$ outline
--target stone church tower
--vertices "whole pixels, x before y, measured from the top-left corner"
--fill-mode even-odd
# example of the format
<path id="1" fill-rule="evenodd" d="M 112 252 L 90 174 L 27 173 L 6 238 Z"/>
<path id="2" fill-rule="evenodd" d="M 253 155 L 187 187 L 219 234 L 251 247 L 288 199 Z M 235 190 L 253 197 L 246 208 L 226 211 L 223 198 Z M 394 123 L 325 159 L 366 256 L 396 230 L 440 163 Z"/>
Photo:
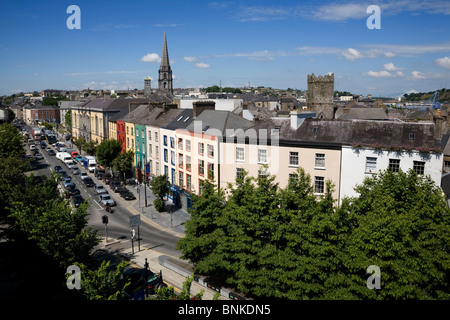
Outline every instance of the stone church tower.
<path id="1" fill-rule="evenodd" d="M 334 89 L 334 73 L 331 73 L 324 76 L 317 76 L 317 77 L 313 74 L 307 76 L 307 103 L 308 109 L 315 111 L 318 118 L 327 119 L 334 119 L 334 107 L 333 103 Z"/>
<path id="2" fill-rule="evenodd" d="M 158 88 L 161 90 L 169 91 L 169 92 L 173 93 L 173 86 L 172 71 L 169 62 L 168 51 L 167 47 L 166 34 L 164 31 L 163 49 L 162 51 L 161 64 L 159 69 Z"/>
<path id="3" fill-rule="evenodd" d="M 151 93 L 151 79 L 148 77 L 147 76 L 144 80 L 144 97 L 146 98 L 150 97 Z"/>

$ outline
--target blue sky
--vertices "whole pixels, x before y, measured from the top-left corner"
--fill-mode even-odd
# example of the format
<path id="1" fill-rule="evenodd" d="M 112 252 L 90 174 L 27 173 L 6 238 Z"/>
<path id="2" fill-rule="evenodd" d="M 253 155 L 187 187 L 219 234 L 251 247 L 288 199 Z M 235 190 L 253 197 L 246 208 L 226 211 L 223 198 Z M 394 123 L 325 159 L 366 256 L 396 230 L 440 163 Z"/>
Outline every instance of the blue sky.
<path id="1" fill-rule="evenodd" d="M 417 0 L 351 1 L 132 1 L 62 1 L 37 1 L 1 0 L 0 5 L 0 95 L 53 88 L 73 90 L 89 88 L 96 89 L 142 89 L 147 76 L 153 78 L 152 87 L 156 87 L 164 30 L 167 34 L 169 55 L 174 76 L 174 87 L 202 87 L 214 85 L 240 87 L 249 85 L 269 87 L 307 89 L 307 74 L 321 75 L 331 72 L 335 72 L 335 89 L 360 94 L 395 96 L 411 90 L 428 91 L 450 86 L 450 0 L 422 1 Z M 81 11 L 81 29 L 68 30 L 66 23 L 71 14 L 66 12 L 69 5 L 78 5 Z M 381 10 L 381 29 L 368 29 L 366 23 L 371 14 L 366 12 L 368 5 L 378 5 Z"/>

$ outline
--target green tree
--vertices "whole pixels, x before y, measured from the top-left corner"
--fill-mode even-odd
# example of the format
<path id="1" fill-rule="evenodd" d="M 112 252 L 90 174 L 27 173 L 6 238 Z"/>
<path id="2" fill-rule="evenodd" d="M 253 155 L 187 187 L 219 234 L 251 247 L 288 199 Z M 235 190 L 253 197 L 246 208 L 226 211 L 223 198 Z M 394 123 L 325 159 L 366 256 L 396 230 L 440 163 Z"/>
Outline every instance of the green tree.
<path id="1" fill-rule="evenodd" d="M 103 261 L 98 269 L 94 270 L 91 270 L 81 263 L 74 263 L 80 267 L 81 277 L 80 292 L 87 300 L 121 300 L 126 299 L 125 290 L 130 284 L 130 282 L 126 282 L 123 278 L 123 272 L 128 263 L 125 261 L 118 264 L 115 269 L 111 268 L 109 261 Z M 71 276 L 71 274 L 67 274 L 67 278 Z"/>
<path id="2" fill-rule="evenodd" d="M 183 252 L 182 258 L 189 260 L 197 266 L 195 270 L 207 274 L 211 269 L 209 264 L 215 264 L 215 259 L 212 255 L 220 240 L 224 236 L 223 232 L 218 226 L 218 218 L 220 217 L 225 206 L 225 198 L 222 190 L 219 189 L 209 182 L 205 182 L 203 188 L 203 193 L 201 197 L 193 194 L 191 196 L 195 205 L 189 210 L 190 218 L 185 224 L 186 230 L 186 236 L 178 241 L 176 245 L 177 249 Z"/>
<path id="3" fill-rule="evenodd" d="M 150 188 L 154 195 L 156 195 L 158 198 L 154 200 L 154 205 L 156 210 L 160 212 L 164 211 L 165 207 L 164 196 L 169 193 L 170 183 L 167 175 L 163 175 L 157 176 L 150 180 Z"/>
<path id="4" fill-rule="evenodd" d="M 121 173 L 123 179 L 125 179 L 125 174 L 131 171 L 132 169 L 134 157 L 134 151 L 130 150 L 123 153 L 121 153 L 112 161 L 113 168 Z"/>
<path id="5" fill-rule="evenodd" d="M 71 118 L 72 113 L 71 110 L 68 110 L 65 114 L 65 120 L 64 118 L 66 126 L 70 128 L 72 127 L 72 116 Z"/>
<path id="6" fill-rule="evenodd" d="M 96 230 L 91 227 L 87 227 L 88 219 L 88 214 L 87 209 L 89 204 L 85 203 L 73 211 L 67 200 L 51 198 L 44 198 L 40 202 L 30 203 L 29 201 L 21 202 L 14 202 L 11 209 L 11 217 L 15 219 L 15 222 L 22 232 L 26 233 L 29 239 L 35 241 L 40 249 L 46 254 L 51 257 L 63 267 L 65 267 L 76 262 L 81 262 L 85 263 L 91 260 L 90 254 L 93 248 L 98 244 L 99 240 Z M 38 185 L 34 185 L 36 190 Z"/>
<path id="7" fill-rule="evenodd" d="M 413 171 L 395 173 L 387 170 L 372 177 L 356 188 L 360 196 L 345 200 L 338 212 L 347 233 L 346 245 L 342 253 L 342 266 L 345 270 L 347 280 L 341 283 L 341 292 L 353 292 L 358 298 L 369 299 L 450 299 L 450 212 L 440 188 L 427 177 L 420 177 Z M 364 274 L 369 265 L 377 265 L 381 271 L 381 290 L 363 290 L 365 281 L 369 276 Z"/>
<path id="8" fill-rule="evenodd" d="M 0 157 L 6 157 L 11 156 L 18 157 L 24 153 L 23 146 L 23 137 L 19 133 L 18 129 L 10 124 L 4 123 L 0 125 Z"/>
<path id="9" fill-rule="evenodd" d="M 90 141 L 83 144 L 83 148 L 84 150 L 87 154 L 92 156 L 92 155 L 96 154 L 97 147 L 95 143 L 92 141 Z"/>
<path id="10" fill-rule="evenodd" d="M 78 148 L 80 153 L 81 153 L 84 148 L 84 146 L 86 143 L 86 141 L 84 137 L 82 136 L 78 136 L 80 137 L 76 138 L 73 142 L 77 147 Z"/>
<path id="11" fill-rule="evenodd" d="M 163 287 L 160 289 L 156 289 L 156 296 L 150 300 L 202 300 L 204 292 L 203 288 L 198 294 L 191 298 L 191 288 L 192 282 L 194 278 L 193 276 L 187 276 L 183 284 L 183 288 L 179 295 L 176 294 L 173 287 Z M 218 300 L 218 295 L 214 296 L 214 300 Z"/>
<path id="12" fill-rule="evenodd" d="M 58 104 L 58 100 L 56 98 L 50 97 L 45 97 L 47 98 L 43 98 L 42 105 L 47 106 L 57 106 Z"/>
<path id="13" fill-rule="evenodd" d="M 112 167 L 113 163 L 113 160 L 118 157 L 121 152 L 122 148 L 122 147 L 119 141 L 114 139 L 109 139 L 102 141 L 98 146 L 96 150 L 96 152 L 97 162 L 101 165 L 105 167 Z"/>

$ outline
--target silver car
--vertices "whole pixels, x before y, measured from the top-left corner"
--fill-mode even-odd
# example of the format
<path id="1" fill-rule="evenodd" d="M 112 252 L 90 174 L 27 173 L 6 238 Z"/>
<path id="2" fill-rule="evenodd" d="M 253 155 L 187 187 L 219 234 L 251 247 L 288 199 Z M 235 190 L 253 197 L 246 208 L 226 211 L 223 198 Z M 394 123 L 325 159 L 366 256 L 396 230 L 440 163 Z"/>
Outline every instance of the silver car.
<path id="1" fill-rule="evenodd" d="M 108 202 L 111 207 L 116 205 L 115 201 L 112 199 L 108 193 L 104 193 L 99 195 L 99 201 L 102 206 L 105 206 Z"/>
<path id="2" fill-rule="evenodd" d="M 103 185 L 95 185 L 94 187 L 94 191 L 98 194 L 102 194 L 107 193 L 108 195 L 108 192 Z"/>
<path id="3" fill-rule="evenodd" d="M 71 166 L 71 170 L 74 175 L 76 175 L 80 174 L 80 172 L 79 168 L 75 165 L 73 166 Z"/>
<path id="4" fill-rule="evenodd" d="M 80 178 L 83 180 L 90 177 L 89 176 L 85 171 L 84 172 L 83 170 L 80 174 Z"/>

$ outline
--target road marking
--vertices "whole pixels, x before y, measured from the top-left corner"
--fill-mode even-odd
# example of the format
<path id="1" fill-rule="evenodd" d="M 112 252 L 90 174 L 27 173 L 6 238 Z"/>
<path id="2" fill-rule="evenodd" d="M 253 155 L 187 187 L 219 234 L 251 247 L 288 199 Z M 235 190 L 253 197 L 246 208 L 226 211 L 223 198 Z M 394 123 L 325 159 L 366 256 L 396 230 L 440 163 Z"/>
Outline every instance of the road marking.
<path id="1" fill-rule="evenodd" d="M 95 199 L 91 199 L 101 208 L 103 208 Z"/>

